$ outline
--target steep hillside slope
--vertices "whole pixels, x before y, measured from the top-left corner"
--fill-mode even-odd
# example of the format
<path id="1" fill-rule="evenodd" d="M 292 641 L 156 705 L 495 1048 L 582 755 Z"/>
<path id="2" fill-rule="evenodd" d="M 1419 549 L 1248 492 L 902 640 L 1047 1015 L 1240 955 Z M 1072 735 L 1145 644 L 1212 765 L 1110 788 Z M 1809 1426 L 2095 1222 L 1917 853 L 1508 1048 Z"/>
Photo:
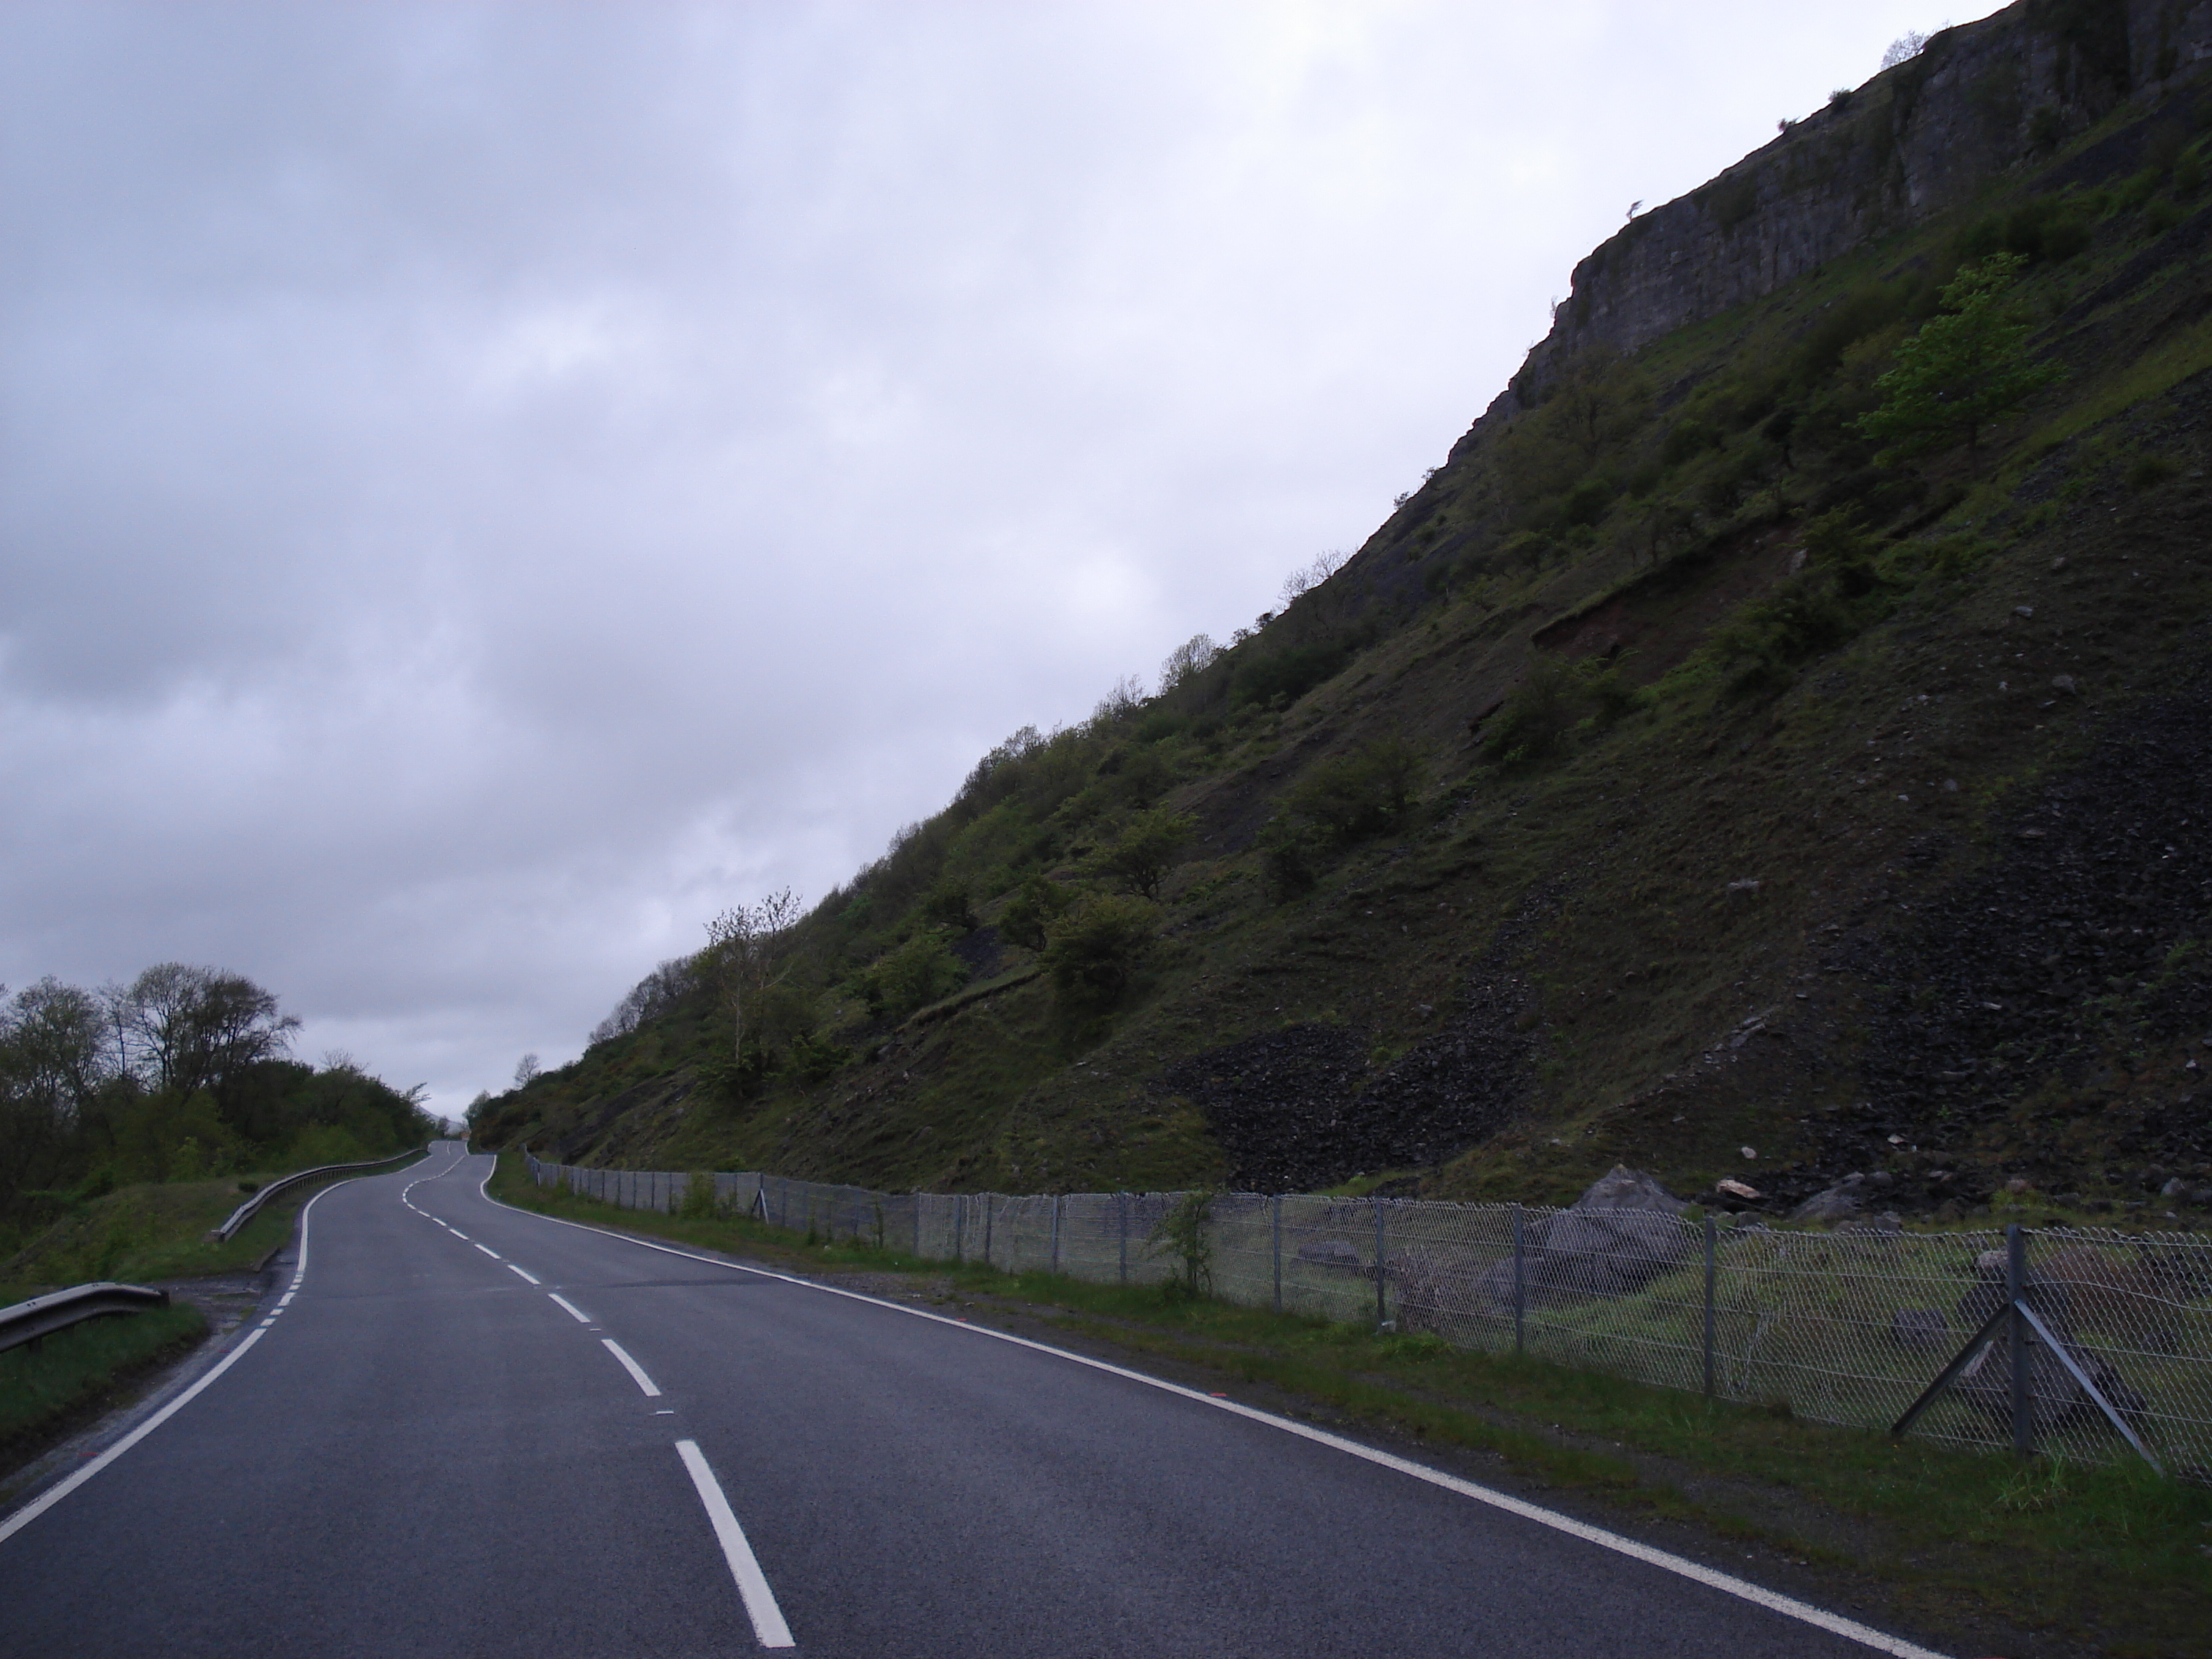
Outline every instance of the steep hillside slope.
<path id="1" fill-rule="evenodd" d="M 2211 1065 L 2212 595 L 2203 412 L 2212 395 L 2212 192 L 2207 192 L 2212 16 L 2142 3 L 2028 4 L 1953 31 L 1690 196 L 1638 220 L 1582 264 L 1551 336 L 1440 467 L 1343 568 L 1216 653 L 1194 641 L 1151 698 L 1112 697 L 1079 730 L 1018 735 L 981 763 L 957 799 L 742 969 L 727 948 L 648 981 L 579 1062 L 478 1107 L 477 1133 L 588 1163 L 764 1168 L 882 1186 L 1047 1190 L 1218 1182 L 1557 1196 L 1624 1158 L 1693 1192 L 1734 1176 L 1782 1206 L 1856 1171 L 1900 1206 L 1967 1211 L 2010 1182 L 2082 1206 L 2179 1203 L 2212 1179 L 2201 1068 Z M 2019 268 L 1998 308 L 2029 324 L 2020 362 L 2047 380 L 2018 411 L 1909 460 L 1886 457 L 1857 425 L 1960 270 L 2002 271 Z"/>

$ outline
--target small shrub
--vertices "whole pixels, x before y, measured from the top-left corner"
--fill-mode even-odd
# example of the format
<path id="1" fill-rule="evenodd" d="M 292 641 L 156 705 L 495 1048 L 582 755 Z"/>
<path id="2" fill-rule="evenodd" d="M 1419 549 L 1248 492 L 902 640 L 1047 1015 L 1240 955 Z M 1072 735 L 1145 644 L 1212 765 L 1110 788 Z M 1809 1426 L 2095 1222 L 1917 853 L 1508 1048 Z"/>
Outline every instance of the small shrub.
<path id="1" fill-rule="evenodd" d="M 1002 914 L 998 927 L 1003 937 L 1033 951 L 1043 950 L 1051 924 L 1072 903 L 1073 896 L 1067 888 L 1042 874 L 1030 875 Z"/>
<path id="2" fill-rule="evenodd" d="M 966 883 L 948 878 L 938 883 L 925 896 L 920 909 L 923 921 L 929 925 L 951 928 L 963 933 L 973 931 L 978 925 L 973 908 L 972 895 Z"/>
<path id="3" fill-rule="evenodd" d="M 801 1031 L 793 1037 L 787 1050 L 787 1068 L 800 1080 L 810 1085 L 822 1081 L 853 1061 L 853 1051 L 811 1031 Z"/>
<path id="4" fill-rule="evenodd" d="M 2124 480 L 2130 490 L 2140 493 L 2150 489 L 2176 475 L 2179 469 L 2169 458 L 2155 455 L 2145 455 L 2136 459 L 2127 471 Z"/>
<path id="5" fill-rule="evenodd" d="M 1402 737 L 1391 735 L 1365 742 L 1350 753 L 1318 763 L 1290 793 L 1285 804 L 1291 814 L 1317 827 L 1326 836 L 1345 844 L 1392 829 L 1407 819 L 1426 780 L 1427 763 L 1421 753 Z"/>
<path id="6" fill-rule="evenodd" d="M 1327 850 L 1322 834 L 1311 824 L 1278 811 L 1264 824 L 1256 839 L 1261 855 L 1263 884 L 1270 899 L 1279 903 L 1308 892 L 1316 884 Z"/>
<path id="7" fill-rule="evenodd" d="M 1340 672 L 1349 659 L 1352 651 L 1342 644 L 1318 643 L 1285 649 L 1240 664 L 1232 675 L 1231 694 L 1231 706 L 1291 703 Z"/>
<path id="8" fill-rule="evenodd" d="M 1168 1255 L 1176 1264 L 1175 1276 L 1165 1282 L 1163 1291 L 1170 1301 L 1196 1301 L 1211 1294 L 1212 1286 L 1212 1243 L 1206 1228 L 1215 1194 L 1209 1189 L 1188 1193 L 1163 1217 L 1146 1240 L 1149 1253 Z"/>
<path id="9" fill-rule="evenodd" d="M 863 978 L 862 991 L 872 1010 L 880 1016 L 897 1021 L 957 989 L 967 976 L 966 968 L 951 951 L 941 930 L 925 927 L 873 965 Z"/>
<path id="10" fill-rule="evenodd" d="M 1146 899 L 1157 898 L 1160 884 L 1195 828 L 1191 817 L 1158 809 L 1137 817 L 1095 861 L 1099 871 L 1126 884 L 1133 892 Z"/>
<path id="11" fill-rule="evenodd" d="M 1540 654 L 1520 685 L 1514 690 L 1484 728 L 1480 751 L 1486 761 L 1513 770 L 1542 763 L 1564 750 L 1569 734 L 1583 715 L 1579 704 L 1579 677 L 1573 665 L 1559 659 Z"/>
<path id="12" fill-rule="evenodd" d="M 1158 913 L 1152 904 L 1139 897 L 1093 894 L 1077 902 L 1051 927 L 1042 957 L 1060 996 L 1071 1003 L 1109 1004 L 1119 998 L 1149 958 L 1157 943 Z"/>
<path id="13" fill-rule="evenodd" d="M 716 1178 L 713 1171 L 692 1170 L 687 1176 L 683 1200 L 678 1213 L 684 1218 L 696 1219 L 714 1219 L 723 1212 L 716 1186 Z"/>

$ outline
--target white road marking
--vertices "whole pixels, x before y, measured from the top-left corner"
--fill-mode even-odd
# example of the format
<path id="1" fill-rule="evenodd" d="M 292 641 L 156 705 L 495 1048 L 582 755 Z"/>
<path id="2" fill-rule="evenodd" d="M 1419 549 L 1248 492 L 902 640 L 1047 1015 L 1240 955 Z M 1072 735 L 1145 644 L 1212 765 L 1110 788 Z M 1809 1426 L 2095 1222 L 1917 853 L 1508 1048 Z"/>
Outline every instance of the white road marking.
<path id="1" fill-rule="evenodd" d="M 468 1241 L 468 1236 L 463 1233 L 459 1232 L 458 1229 L 451 1228 L 448 1224 L 448 1230 L 453 1232 L 455 1237 L 465 1241 Z"/>
<path id="2" fill-rule="evenodd" d="M 796 1645 L 768 1582 L 717 1480 L 696 1442 L 687 1439 L 676 1442 L 676 1449 L 697 1491 L 740 1594 L 760 1645 L 769 1649 L 788 1649 Z"/>
<path id="3" fill-rule="evenodd" d="M 472 1246 L 495 1260 L 500 1260 L 498 1254 L 479 1242 Z"/>
<path id="4" fill-rule="evenodd" d="M 585 1224 L 524 1210 L 489 1198 L 488 1188 L 496 1161 L 478 1188 L 485 1200 L 535 1219 L 596 1233 L 642 1248 L 866 1304 L 1037 1352 L 1170 1394 L 1330 1448 L 1432 1485 L 1844 1638 L 1898 1659 L 1947 1659 L 1947 1656 L 1678 1555 L 1314 1427 L 1092 1358 L 912 1307 L 757 1267 L 747 1267 Z"/>
<path id="5" fill-rule="evenodd" d="M 526 1271 L 512 1263 L 507 1263 L 509 1270 L 515 1273 L 532 1285 L 539 1285 L 543 1282 Z"/>
<path id="6" fill-rule="evenodd" d="M 588 1325 L 595 1322 L 558 1293 L 549 1292 L 550 1299 L 561 1307 L 578 1322 Z"/>
<path id="7" fill-rule="evenodd" d="M 659 1397 L 662 1392 L 629 1355 L 611 1339 L 603 1338 L 603 1344 L 625 1369 L 647 1397 Z"/>
<path id="8" fill-rule="evenodd" d="M 289 1290 L 280 1297 L 276 1306 L 281 1310 L 290 1303 L 297 1293 L 296 1288 Z"/>

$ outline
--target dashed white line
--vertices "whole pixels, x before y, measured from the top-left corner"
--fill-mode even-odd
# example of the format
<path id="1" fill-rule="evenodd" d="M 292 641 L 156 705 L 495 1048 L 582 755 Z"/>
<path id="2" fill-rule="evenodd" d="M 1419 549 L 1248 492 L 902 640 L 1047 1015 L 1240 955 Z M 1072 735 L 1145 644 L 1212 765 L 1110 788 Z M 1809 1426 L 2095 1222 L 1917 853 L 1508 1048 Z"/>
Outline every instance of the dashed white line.
<path id="1" fill-rule="evenodd" d="M 578 1322 L 588 1325 L 594 1322 L 592 1318 L 556 1292 L 549 1292 L 550 1299 L 562 1309 Z"/>
<path id="2" fill-rule="evenodd" d="M 647 1375 L 625 1351 L 611 1339 L 603 1338 L 603 1344 L 625 1369 L 647 1397 L 660 1397 L 661 1391 Z"/>
<path id="3" fill-rule="evenodd" d="M 676 1442 L 676 1449 L 696 1487 L 737 1585 L 760 1645 L 769 1649 L 788 1649 L 796 1644 L 764 1575 L 719 1483 L 696 1442 L 687 1439 Z"/>
<path id="4" fill-rule="evenodd" d="M 510 1271 L 514 1273 L 532 1285 L 540 1285 L 543 1282 L 524 1269 L 510 1262 L 507 1264 Z"/>
<path id="5" fill-rule="evenodd" d="M 448 1231 L 452 1231 L 456 1237 L 468 1242 L 468 1236 L 461 1232 L 457 1229 L 452 1228 L 449 1224 L 441 1224 L 448 1225 Z"/>
<path id="6" fill-rule="evenodd" d="M 479 1243 L 476 1243 L 473 1247 L 495 1260 L 500 1260 L 498 1253 Z"/>

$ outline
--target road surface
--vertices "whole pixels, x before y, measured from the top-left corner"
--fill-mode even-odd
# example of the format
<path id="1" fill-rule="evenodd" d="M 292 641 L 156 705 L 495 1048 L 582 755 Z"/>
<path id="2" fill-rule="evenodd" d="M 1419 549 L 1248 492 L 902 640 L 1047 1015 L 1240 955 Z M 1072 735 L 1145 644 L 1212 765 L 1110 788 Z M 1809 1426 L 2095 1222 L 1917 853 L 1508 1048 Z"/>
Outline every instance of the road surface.
<path id="1" fill-rule="evenodd" d="M 328 1188 L 307 1210 L 278 1307 L 242 1331 L 222 1361 L 106 1454 L 0 1522 L 0 1653 L 26 1658 L 219 1656 L 640 1659 L 779 1651 L 811 1659 L 1468 1656 L 1639 1659 L 1722 1654 L 1807 1659 L 1927 1652 L 1792 1604 L 1566 1522 L 1242 1407 L 937 1318 L 505 1208 L 482 1194 L 492 1163 L 447 1142 L 418 1166 Z"/>

